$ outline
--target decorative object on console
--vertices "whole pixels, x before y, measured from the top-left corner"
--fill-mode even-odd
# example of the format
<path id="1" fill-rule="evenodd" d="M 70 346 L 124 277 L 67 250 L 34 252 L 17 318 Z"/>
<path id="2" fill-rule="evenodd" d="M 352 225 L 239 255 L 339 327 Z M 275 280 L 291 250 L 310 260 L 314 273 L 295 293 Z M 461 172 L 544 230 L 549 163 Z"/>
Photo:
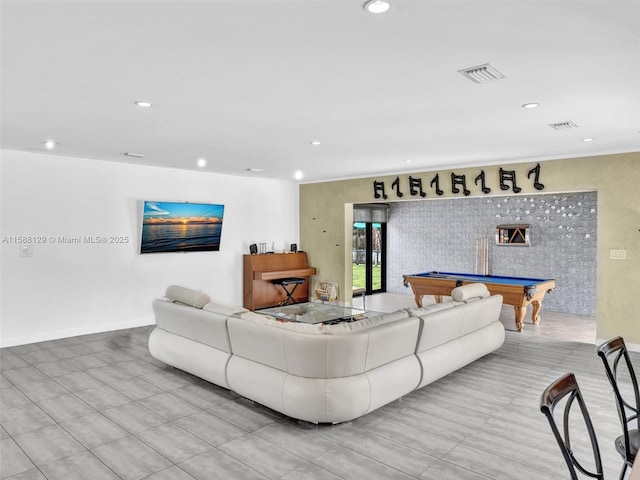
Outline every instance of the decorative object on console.
<path id="1" fill-rule="evenodd" d="M 220 247 L 224 210 L 224 205 L 216 204 L 144 201 L 140 250 L 140 254 L 153 253 L 207 251 L 219 251 Z"/>
<path id="2" fill-rule="evenodd" d="M 258 251 L 257 244 L 252 244 L 249 246 L 250 254 L 253 255 L 254 255 L 258 253 Z"/>
<path id="3" fill-rule="evenodd" d="M 295 253 L 299 250 L 297 250 L 297 245 L 296 243 L 292 243 L 290 246 L 290 251 L 294 253 Z"/>

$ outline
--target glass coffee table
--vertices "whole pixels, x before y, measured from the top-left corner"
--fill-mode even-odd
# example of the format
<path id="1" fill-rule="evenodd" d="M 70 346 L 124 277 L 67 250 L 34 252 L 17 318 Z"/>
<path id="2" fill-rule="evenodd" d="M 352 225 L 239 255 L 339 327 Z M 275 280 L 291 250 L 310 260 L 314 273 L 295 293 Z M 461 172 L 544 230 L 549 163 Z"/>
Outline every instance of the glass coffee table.
<path id="1" fill-rule="evenodd" d="M 311 302 L 279 306 L 257 310 L 260 313 L 269 315 L 283 321 L 298 322 L 312 324 L 322 323 L 328 324 L 357 321 L 380 313 L 351 307 L 344 307 L 327 304 Z"/>

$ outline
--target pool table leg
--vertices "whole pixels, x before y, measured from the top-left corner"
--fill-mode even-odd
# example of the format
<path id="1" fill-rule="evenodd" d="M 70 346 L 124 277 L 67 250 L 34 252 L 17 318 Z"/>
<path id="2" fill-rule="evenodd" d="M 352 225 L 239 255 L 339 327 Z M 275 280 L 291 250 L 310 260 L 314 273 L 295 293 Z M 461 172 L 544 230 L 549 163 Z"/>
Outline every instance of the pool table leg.
<path id="1" fill-rule="evenodd" d="M 522 307 L 514 306 L 515 314 L 515 319 L 516 327 L 519 332 L 522 332 L 524 329 L 524 319 L 526 312 L 526 306 Z"/>
<path id="2" fill-rule="evenodd" d="M 422 300 L 423 298 L 423 294 L 415 294 L 414 297 L 416 304 L 418 308 L 422 308 L 423 306 Z M 434 296 L 436 303 L 442 303 L 442 295 L 434 295 Z"/>
<path id="3" fill-rule="evenodd" d="M 531 316 L 533 325 L 534 324 L 538 324 L 540 320 L 539 312 L 541 308 L 541 302 L 536 300 L 531 301 L 532 307 L 532 316 Z"/>

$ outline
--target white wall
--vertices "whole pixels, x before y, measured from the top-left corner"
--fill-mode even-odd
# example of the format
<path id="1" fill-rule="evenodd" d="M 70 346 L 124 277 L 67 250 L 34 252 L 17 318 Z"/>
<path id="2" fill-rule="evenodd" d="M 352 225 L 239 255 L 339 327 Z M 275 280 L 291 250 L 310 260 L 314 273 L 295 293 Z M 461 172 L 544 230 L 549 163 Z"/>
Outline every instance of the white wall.
<path id="1" fill-rule="evenodd" d="M 203 290 L 220 303 L 242 305 L 242 255 L 248 252 L 248 244 L 261 242 L 276 243 L 277 249 L 299 241 L 298 188 L 296 183 L 95 161 L 91 160 L 3 150 L 1 160 L 1 190 L 0 347 L 77 335 L 152 324 L 151 300 L 162 295 L 168 284 L 178 284 Z M 203 202 L 225 204 L 225 209 L 220 251 L 138 255 L 142 200 Z M 124 244 L 64 244 L 57 241 L 60 236 L 123 236 L 130 240 Z M 44 243 L 34 243 L 31 257 L 22 257 L 18 236 L 43 237 Z"/>

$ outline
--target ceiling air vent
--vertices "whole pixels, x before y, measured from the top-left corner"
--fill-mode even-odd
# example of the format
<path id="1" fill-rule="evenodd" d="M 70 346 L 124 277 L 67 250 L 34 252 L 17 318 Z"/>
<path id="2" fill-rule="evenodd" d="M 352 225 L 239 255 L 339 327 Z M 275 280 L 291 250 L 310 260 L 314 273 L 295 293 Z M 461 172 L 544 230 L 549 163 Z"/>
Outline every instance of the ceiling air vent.
<path id="1" fill-rule="evenodd" d="M 569 129 L 578 128 L 578 125 L 571 121 L 564 121 L 566 122 L 562 122 L 551 124 L 549 124 L 549 126 L 557 130 L 565 130 Z"/>
<path id="2" fill-rule="evenodd" d="M 490 64 L 489 63 L 457 71 L 475 83 L 488 83 L 505 78 L 507 77 Z"/>

